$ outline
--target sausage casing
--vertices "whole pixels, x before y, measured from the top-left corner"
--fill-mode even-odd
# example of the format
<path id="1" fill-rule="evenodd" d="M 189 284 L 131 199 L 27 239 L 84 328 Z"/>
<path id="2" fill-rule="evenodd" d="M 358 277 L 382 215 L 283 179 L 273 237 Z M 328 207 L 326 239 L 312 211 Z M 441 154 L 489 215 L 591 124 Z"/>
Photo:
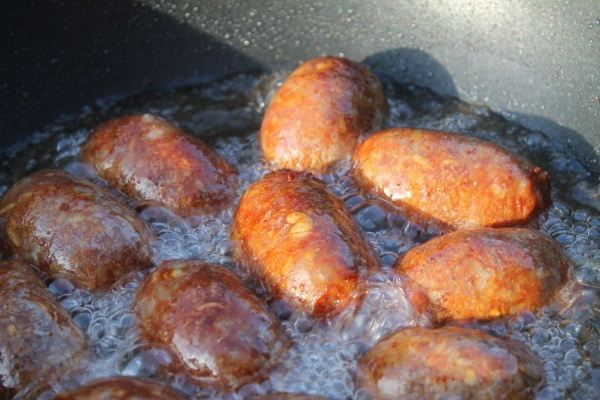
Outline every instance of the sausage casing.
<path id="1" fill-rule="evenodd" d="M 231 272 L 220 266 L 193 261 L 166 261 L 156 271 L 145 279 L 137 292 L 134 308 L 145 337 L 149 340 L 170 346 L 180 358 L 190 373 L 197 378 L 205 378 L 206 382 L 227 389 L 234 388 L 248 381 L 261 370 L 268 367 L 287 346 L 289 342 L 281 330 L 278 322 L 268 311 L 261 301 Z"/>
<path id="2" fill-rule="evenodd" d="M 490 400 L 494 399 L 521 400 L 533 398 L 535 388 L 542 380 L 541 363 L 533 353 L 521 343 L 494 337 L 478 331 L 455 327 L 447 327 L 436 329 L 416 327 L 402 330 L 383 339 L 360 360 L 359 385 L 375 399 L 387 400 L 398 399 L 416 400 L 423 399 L 453 398 Z"/>
<path id="3" fill-rule="evenodd" d="M 133 210 L 120 200 L 103 189 L 61 170 L 51 170 L 35 173 L 21 180 L 8 190 L 0 202 L 0 250 L 6 255 L 16 255 L 21 259 L 37 266 L 52 277 L 65 277 L 93 289 L 112 284 L 125 273 L 150 266 L 152 257 L 151 245 L 154 239 L 154 234 L 150 226 Z"/>
<path id="4" fill-rule="evenodd" d="M 382 86 L 377 77 L 365 68 L 356 63 L 346 59 L 333 57 L 324 57 L 311 60 L 298 67 L 286 80 L 273 99 L 264 117 L 260 131 L 260 145 L 266 159 L 274 163 L 277 167 L 316 172 L 323 172 L 338 161 L 350 158 L 360 134 L 373 132 L 383 128 L 387 120 L 387 102 L 384 96 Z"/>
<path id="5" fill-rule="evenodd" d="M 162 383 L 148 379 L 133 377 L 112 377 L 95 380 L 73 390 L 59 394 L 53 400 L 138 400 L 142 399 L 147 400 L 182 400 L 186 398 L 173 389 Z"/>
<path id="6" fill-rule="evenodd" d="M 476 318 L 488 319 L 534 309 L 548 304 L 558 290 L 567 282 L 570 266 L 570 262 L 558 243 L 548 236 L 538 231 L 524 228 L 481 228 L 472 230 L 454 232 L 431 240 L 410 250 L 394 264 L 394 270 L 407 277 L 415 289 L 422 290 L 436 309 L 436 319 L 440 322 L 453 319 Z"/>
<path id="7" fill-rule="evenodd" d="M 93 167 L 101 178 L 105 179 L 109 185 L 118 189 L 132 198 L 144 201 L 155 202 L 182 216 L 217 210 L 227 205 L 234 198 L 237 181 L 235 172 L 225 159 L 199 139 L 187 134 L 162 118 L 147 114 L 122 117 L 111 120 L 99 126 L 90 135 L 83 148 L 83 161 Z"/>
<path id="8" fill-rule="evenodd" d="M 362 234 L 359 226 L 342 201 L 328 190 L 324 182 L 314 177 L 310 173 L 280 170 L 267 175 L 261 180 L 253 184 L 242 197 L 230 229 L 230 239 L 233 249 L 233 257 L 243 265 L 247 265 L 250 271 L 269 287 L 276 297 L 285 297 L 300 309 L 322 316 L 338 312 L 346 306 L 353 291 L 362 284 L 367 271 L 378 266 L 373 250 Z"/>
<path id="9" fill-rule="evenodd" d="M 548 174 L 524 159 L 493 144 L 463 135 L 440 131 L 406 128 L 394 128 L 374 134 L 358 146 L 353 157 L 352 174 L 359 185 L 390 201 L 420 222 L 436 224 L 443 228 L 462 229 L 481 227 L 499 227 L 525 223 L 536 213 L 549 205 Z"/>
<path id="10" fill-rule="evenodd" d="M 0 399 L 10 399 L 16 393 L 33 381 L 78 359 L 86 349 L 86 340 L 83 333 L 73 324 L 69 315 L 57 302 L 31 267 L 18 261 L 0 261 Z"/>

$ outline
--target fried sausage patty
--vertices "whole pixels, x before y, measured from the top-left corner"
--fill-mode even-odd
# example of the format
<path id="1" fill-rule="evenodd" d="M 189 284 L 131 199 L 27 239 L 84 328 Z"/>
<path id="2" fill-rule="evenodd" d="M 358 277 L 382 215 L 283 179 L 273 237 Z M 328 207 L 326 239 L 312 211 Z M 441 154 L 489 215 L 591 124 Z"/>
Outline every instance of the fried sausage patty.
<path id="1" fill-rule="evenodd" d="M 408 128 L 394 128 L 374 134 L 358 146 L 353 157 L 352 173 L 357 183 L 366 190 L 372 190 L 379 196 L 387 199 L 418 222 L 430 223 L 454 230 L 481 227 L 499 227 L 525 223 L 537 212 L 549 205 L 548 174 L 524 159 L 493 144 L 463 135 L 448 132 Z"/>
<path id="2" fill-rule="evenodd" d="M 213 211 L 228 205 L 234 196 L 237 183 L 235 171 L 226 160 L 199 139 L 187 134 L 164 119 L 153 115 L 146 114 L 116 118 L 97 127 L 90 135 L 83 148 L 83 161 L 93 167 L 99 175 L 111 185 L 133 198 L 144 201 L 156 202 L 182 216 Z"/>
<path id="3" fill-rule="evenodd" d="M 522 228 L 480 229 L 454 232 L 431 240 L 410 250 L 394 264 L 395 271 L 407 277 L 414 289 L 423 291 L 434 306 L 436 318 L 439 322 L 453 319 L 476 318 L 487 319 L 535 309 L 550 302 L 558 289 L 567 282 L 570 262 L 557 242 L 539 231 Z"/>
<path id="4" fill-rule="evenodd" d="M 154 234 L 150 226 L 132 209 L 123 202 L 103 189 L 61 170 L 49 170 L 33 174 L 19 181 L 8 190 L 0 202 L 0 251 L 6 255 L 14 255 L 37 266 L 52 277 L 64 277 L 92 289 L 110 285 L 125 273 L 150 266 L 152 257 L 151 245 L 154 240 Z"/>
<path id="5" fill-rule="evenodd" d="M 361 134 L 374 132 L 384 127 L 387 120 L 388 109 L 382 86 L 377 77 L 365 68 L 354 62 L 343 58 L 325 57 L 311 60 L 298 67 L 286 80 L 273 99 L 264 117 L 260 131 L 260 145 L 266 159 L 274 163 L 277 167 L 316 172 L 323 172 L 338 161 L 349 158 Z"/>
<path id="6" fill-rule="evenodd" d="M 230 239 L 233 249 L 233 257 L 268 286 L 276 297 L 283 297 L 289 300 L 298 308 L 320 316 L 338 312 L 346 306 L 353 291 L 363 284 L 367 270 L 377 267 L 377 260 L 371 247 L 362 234 L 359 226 L 342 201 L 327 189 L 325 183 L 308 173 L 280 170 L 267 175 L 261 180 L 253 184 L 242 197 L 230 229 Z"/>

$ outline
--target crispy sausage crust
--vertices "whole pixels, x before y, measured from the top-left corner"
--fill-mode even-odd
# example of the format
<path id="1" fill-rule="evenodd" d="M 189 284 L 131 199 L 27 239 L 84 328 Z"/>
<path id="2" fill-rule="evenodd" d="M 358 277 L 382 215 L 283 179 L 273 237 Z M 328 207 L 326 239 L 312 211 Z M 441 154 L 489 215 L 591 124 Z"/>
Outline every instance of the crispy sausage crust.
<path id="1" fill-rule="evenodd" d="M 0 261 L 0 399 L 8 399 L 34 380 L 66 365 L 81 356 L 87 346 L 84 335 L 72 322 L 66 311 L 61 308 L 31 267 L 17 261 Z"/>
<path id="2" fill-rule="evenodd" d="M 383 400 L 402 399 L 436 399 L 442 396 L 465 399 L 500 399 L 515 400 L 532 398 L 536 386 L 542 381 L 541 364 L 534 354 L 521 343 L 493 337 L 482 332 L 456 327 L 447 327 L 439 329 L 431 329 L 416 327 L 405 329 L 389 336 L 381 341 L 360 360 L 359 384 L 374 398 Z"/>
<path id="3" fill-rule="evenodd" d="M 387 122 L 388 109 L 382 86 L 377 77 L 360 65 L 347 59 L 331 57 L 312 59 L 296 69 L 286 80 L 275 96 L 269 107 L 263 120 L 260 132 L 260 144 L 266 159 L 274 163 L 277 167 L 316 172 L 323 172 L 338 161 L 349 158 L 361 134 L 373 132 L 383 128 Z"/>
<path id="4" fill-rule="evenodd" d="M 83 148 L 83 161 L 93 167 L 103 179 L 129 196 L 138 200 L 158 202 L 179 215 L 186 216 L 201 212 L 210 212 L 226 206 L 234 198 L 237 181 L 234 169 L 219 155 L 199 139 L 189 135 L 160 117 L 145 114 L 116 118 L 99 126 L 92 132 Z"/>
<path id="5" fill-rule="evenodd" d="M 276 297 L 285 297 L 297 307 L 320 317 L 338 312 L 346 306 L 353 291 L 363 283 L 367 271 L 378 266 L 374 252 L 362 234 L 360 228 L 341 200 L 327 189 L 325 183 L 308 173 L 280 170 L 267 175 L 261 180 L 253 184 L 242 197 L 230 229 L 230 240 L 232 244 L 234 259 L 244 265 L 267 286 Z"/>
<path id="6" fill-rule="evenodd" d="M 440 131 L 405 128 L 394 128 L 374 134 L 358 146 L 353 157 L 352 173 L 358 184 L 366 190 L 372 190 L 421 222 L 428 223 L 432 222 L 451 229 L 465 229 L 479 227 L 499 227 L 525 223 L 535 214 L 549 205 L 548 174 L 524 159 L 493 144 L 463 135 Z"/>
<path id="7" fill-rule="evenodd" d="M 232 389 L 249 381 L 260 371 L 269 366 L 288 345 L 288 341 L 282 332 L 278 322 L 268 311 L 261 301 L 231 272 L 220 266 L 193 261 L 171 261 L 165 263 L 144 281 L 138 290 L 134 307 L 143 332 L 148 340 L 167 344 L 177 353 L 191 374 L 199 378 L 207 378 L 205 382 L 228 389 Z"/>
<path id="8" fill-rule="evenodd" d="M 488 319 L 517 313 L 526 310 L 532 310 L 550 303 L 557 290 L 567 282 L 570 263 L 559 244 L 548 236 L 538 231 L 520 228 L 482 228 L 474 230 L 454 232 L 431 240 L 408 251 L 394 266 L 395 271 L 407 277 L 414 287 L 423 291 L 437 310 L 436 319 L 440 322 L 453 319 L 474 318 Z"/>
<path id="9" fill-rule="evenodd" d="M 151 263 L 151 244 L 154 239 L 153 231 L 141 217 L 124 203 L 101 188 L 61 170 L 51 170 L 36 173 L 17 182 L 5 195 L 0 203 L 0 250 L 6 255 L 15 255 L 27 262 L 34 264 L 53 277 L 64 276 L 92 289 L 112 284 L 124 273 L 148 267 Z"/>
<path id="10" fill-rule="evenodd" d="M 62 393 L 55 397 L 54 400 L 183 400 L 185 398 L 173 389 L 162 383 L 148 379 L 133 377 L 114 377 L 95 380 L 83 386 L 68 392 Z"/>

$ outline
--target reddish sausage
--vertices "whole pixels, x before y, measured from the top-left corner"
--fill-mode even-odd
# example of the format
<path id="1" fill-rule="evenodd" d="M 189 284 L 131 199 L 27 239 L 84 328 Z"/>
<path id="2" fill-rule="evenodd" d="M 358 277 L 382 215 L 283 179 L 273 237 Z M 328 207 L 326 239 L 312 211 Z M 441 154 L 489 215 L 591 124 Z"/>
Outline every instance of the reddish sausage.
<path id="1" fill-rule="evenodd" d="M 10 399 L 16 393 L 33 381 L 78 359 L 86 349 L 86 341 L 84 335 L 72 322 L 67 312 L 61 308 L 31 267 L 17 261 L 0 261 L 0 399 Z"/>
<path id="2" fill-rule="evenodd" d="M 452 398 L 490 400 L 521 400 L 533 398 L 536 386 L 542 381 L 541 364 L 535 355 L 521 343 L 497 338 L 478 331 L 455 327 L 447 327 L 439 329 L 431 329 L 416 327 L 405 329 L 389 336 L 381 341 L 360 360 L 359 385 L 375 399 L 385 400 L 400 399 L 410 400 Z"/>
<path id="3" fill-rule="evenodd" d="M 215 210 L 228 204 L 234 197 L 237 179 L 234 169 L 225 160 L 202 141 L 185 133 L 162 118 L 146 114 L 117 118 L 100 125 L 89 137 L 83 149 L 83 161 L 91 165 L 111 186 L 119 189 L 130 197 L 145 201 L 156 202 L 183 216 Z"/>
<path id="4" fill-rule="evenodd" d="M 167 344 L 177 353 L 190 373 L 195 377 L 204 378 L 204 382 L 228 389 L 232 389 L 249 381 L 260 371 L 270 366 L 287 346 L 289 342 L 282 332 L 279 324 L 262 303 L 235 275 L 223 267 L 194 261 L 172 261 L 163 263 L 159 269 L 145 279 L 137 293 L 134 308 L 145 336 L 148 340 Z"/>
<path id="5" fill-rule="evenodd" d="M 492 318 L 516 313 L 526 310 L 533 310 L 550 302 L 557 290 L 565 284 L 568 278 L 570 262 L 557 242 L 538 231 L 520 228 L 480 229 L 454 232 L 431 240 L 408 251 L 393 267 L 397 272 L 407 277 L 413 288 L 422 290 L 432 304 L 438 321 L 468 318 Z"/>
<path id="6" fill-rule="evenodd" d="M 162 383 L 143 378 L 129 377 L 113 377 L 96 380 L 74 390 L 60 394 L 53 399 L 56 400 L 182 400 L 186 398 L 173 389 Z"/>
<path id="7" fill-rule="evenodd" d="M 151 245 L 154 239 L 153 231 L 144 220 L 124 203 L 103 189 L 61 170 L 51 170 L 36 173 L 17 182 L 4 196 L 0 202 L 0 250 L 6 255 L 15 255 L 27 262 L 34 264 L 53 277 L 64 276 L 93 289 L 111 284 L 126 272 L 147 267 L 151 264 Z"/>
<path id="8" fill-rule="evenodd" d="M 432 222 L 451 229 L 464 229 L 487 226 L 492 227 L 507 226 L 527 222 L 536 212 L 549 205 L 548 174 L 524 159 L 493 144 L 462 135 L 447 132 L 406 128 L 394 128 L 373 135 L 358 146 L 353 158 L 353 175 L 360 186 L 367 190 L 372 190 L 424 223 Z"/>
<path id="9" fill-rule="evenodd" d="M 346 306 L 353 291 L 362 284 L 367 270 L 375 268 L 377 263 L 373 250 L 363 236 L 358 225 L 341 200 L 329 191 L 323 181 L 314 177 L 309 173 L 280 170 L 269 174 L 249 188 L 241 200 L 230 229 L 230 239 L 233 249 L 233 257 L 269 286 L 276 297 L 285 297 L 299 308 L 320 316 L 338 312 Z"/>
<path id="10" fill-rule="evenodd" d="M 296 69 L 286 80 L 273 99 L 265 115 L 260 132 L 260 144 L 265 158 L 279 167 L 317 172 L 322 172 L 338 161 L 349 158 L 361 134 L 376 131 L 383 128 L 386 123 L 388 110 L 381 83 L 371 72 L 358 64 L 347 59 L 331 57 L 312 59 Z"/>

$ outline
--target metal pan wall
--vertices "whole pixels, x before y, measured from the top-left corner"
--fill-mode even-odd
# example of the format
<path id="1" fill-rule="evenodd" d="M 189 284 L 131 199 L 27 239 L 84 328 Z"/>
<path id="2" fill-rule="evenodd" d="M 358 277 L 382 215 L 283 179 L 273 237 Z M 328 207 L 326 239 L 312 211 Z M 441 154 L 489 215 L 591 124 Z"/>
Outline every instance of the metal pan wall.
<path id="1" fill-rule="evenodd" d="M 530 127 L 538 128 L 577 151 L 593 169 L 600 144 L 600 72 L 600 3 L 595 0 L 558 1 L 530 0 L 328 1 L 153 0 L 23 1 L 7 0 L 0 5 L 0 69 L 0 86 L 3 95 L 0 104 L 0 146 L 4 147 L 39 129 L 62 113 L 74 112 L 98 98 L 132 92 L 166 84 L 205 79 L 249 69 L 293 67 L 298 61 L 324 54 L 341 54 L 364 62 L 380 73 L 390 75 L 398 80 L 426 86 L 438 92 L 485 104 Z"/>

